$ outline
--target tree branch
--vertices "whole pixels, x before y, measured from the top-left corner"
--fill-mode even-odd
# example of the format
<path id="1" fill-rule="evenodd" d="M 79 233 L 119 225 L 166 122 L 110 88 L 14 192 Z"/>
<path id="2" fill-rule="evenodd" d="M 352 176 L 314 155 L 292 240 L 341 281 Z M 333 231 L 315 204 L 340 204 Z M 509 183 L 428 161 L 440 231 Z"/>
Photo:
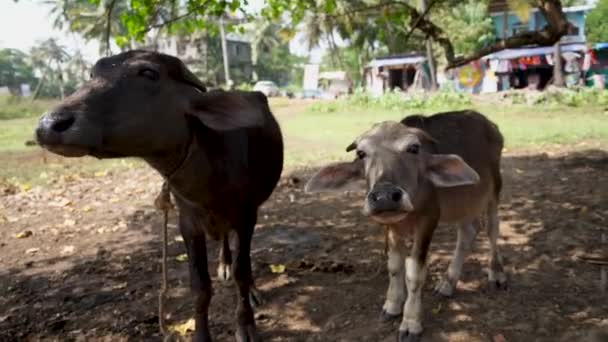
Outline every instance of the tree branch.
<path id="1" fill-rule="evenodd" d="M 105 40 L 106 46 L 105 53 L 107 57 L 111 52 L 110 45 L 111 32 L 112 14 L 114 7 L 116 3 L 116 0 L 112 0 L 108 6 L 106 12 L 106 21 Z"/>
<path id="2" fill-rule="evenodd" d="M 205 8 L 211 0 L 208 0 L 200 5 L 193 8 L 189 11 L 176 17 L 167 20 L 160 23 L 153 24 L 148 26 L 142 30 L 141 34 L 145 34 L 154 29 L 158 29 L 170 25 L 187 18 L 192 15 L 197 14 L 198 11 Z"/>
<path id="3" fill-rule="evenodd" d="M 347 16 L 360 12 L 364 12 L 376 10 L 387 7 L 396 6 L 402 7 L 410 14 L 410 29 L 406 36 L 406 41 L 410 37 L 414 30 L 418 29 L 428 36 L 432 37 L 434 41 L 441 45 L 444 50 L 448 63 L 454 60 L 454 48 L 449 38 L 442 28 L 441 28 L 428 19 L 426 17 L 435 5 L 444 0 L 433 0 L 424 12 L 420 13 L 415 7 L 404 1 L 393 0 L 395 1 L 384 1 L 378 4 L 357 8 L 340 13 L 328 16 L 329 18 L 333 18 L 346 15 Z"/>
<path id="4" fill-rule="evenodd" d="M 543 30 L 530 32 L 525 32 L 503 39 L 497 41 L 489 46 L 482 48 L 468 56 L 454 60 L 448 60 L 447 70 L 464 65 L 470 62 L 495 52 L 505 49 L 522 47 L 522 46 L 535 44 L 543 46 L 551 46 L 558 42 L 562 37 L 568 33 L 572 26 L 568 21 L 562 9 L 560 0 L 537 0 L 536 5 L 547 20 L 547 26 Z"/>
<path id="5" fill-rule="evenodd" d="M 484 47 L 465 57 L 459 58 L 449 61 L 446 70 L 461 66 L 485 56 L 505 49 L 523 47 L 521 46 L 536 44 L 546 46 L 554 45 L 561 37 L 561 35 L 557 35 L 546 28 L 545 30 L 539 31 L 522 33 L 505 39 L 502 39 L 486 47 Z"/>

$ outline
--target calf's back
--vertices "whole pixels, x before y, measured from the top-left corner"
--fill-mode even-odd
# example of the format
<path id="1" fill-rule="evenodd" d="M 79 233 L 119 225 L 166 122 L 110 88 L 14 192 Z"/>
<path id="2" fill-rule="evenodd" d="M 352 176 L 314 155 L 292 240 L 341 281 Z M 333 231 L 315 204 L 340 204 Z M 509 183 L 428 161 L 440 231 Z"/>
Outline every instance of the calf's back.
<path id="1" fill-rule="evenodd" d="M 500 163 L 503 146 L 503 138 L 496 125 L 476 111 L 466 110 L 440 113 L 431 116 L 413 115 L 405 118 L 400 122 L 407 126 L 414 127 L 424 130 L 436 140 L 433 153 L 442 154 L 455 154 L 459 156 L 480 175 L 480 183 L 473 185 L 438 189 L 441 214 L 440 221 L 445 222 L 457 222 L 470 221 L 486 210 L 489 201 L 498 201 L 499 194 L 502 186 L 500 171 Z"/>

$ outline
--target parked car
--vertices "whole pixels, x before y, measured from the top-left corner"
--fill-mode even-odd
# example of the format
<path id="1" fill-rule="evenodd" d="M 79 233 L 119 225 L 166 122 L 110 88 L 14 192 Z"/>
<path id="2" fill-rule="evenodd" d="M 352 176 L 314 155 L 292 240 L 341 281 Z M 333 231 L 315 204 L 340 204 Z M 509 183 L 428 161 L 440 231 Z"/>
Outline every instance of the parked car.
<path id="1" fill-rule="evenodd" d="M 319 89 L 305 89 L 300 93 L 296 96 L 300 99 L 324 99 L 328 100 L 337 98 L 334 95 L 330 94 Z"/>
<path id="2" fill-rule="evenodd" d="M 263 93 L 268 97 L 278 96 L 280 95 L 280 91 L 278 87 L 274 82 L 270 81 L 257 81 L 253 88 L 254 91 L 259 91 Z"/>

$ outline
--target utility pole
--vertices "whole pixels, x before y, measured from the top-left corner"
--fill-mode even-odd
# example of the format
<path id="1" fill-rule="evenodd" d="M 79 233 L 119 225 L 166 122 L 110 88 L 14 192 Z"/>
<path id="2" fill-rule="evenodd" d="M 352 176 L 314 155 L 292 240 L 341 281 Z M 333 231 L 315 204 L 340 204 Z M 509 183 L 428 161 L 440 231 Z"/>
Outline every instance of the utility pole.
<path id="1" fill-rule="evenodd" d="M 434 91 L 438 89 L 437 81 L 437 77 L 435 67 L 432 45 L 432 38 L 429 36 L 427 36 L 426 41 L 426 46 L 427 60 L 429 68 L 431 85 L 431 90 Z M 420 0 L 421 13 L 425 13 L 428 7 L 428 4 L 426 0 Z"/>
<path id="2" fill-rule="evenodd" d="M 230 77 L 229 64 L 229 60 L 227 48 L 227 44 L 225 32 L 224 27 L 223 15 L 222 15 L 219 20 L 220 31 L 223 60 L 224 71 L 225 77 L 225 81 L 228 88 L 231 88 L 232 84 L 232 81 Z"/>

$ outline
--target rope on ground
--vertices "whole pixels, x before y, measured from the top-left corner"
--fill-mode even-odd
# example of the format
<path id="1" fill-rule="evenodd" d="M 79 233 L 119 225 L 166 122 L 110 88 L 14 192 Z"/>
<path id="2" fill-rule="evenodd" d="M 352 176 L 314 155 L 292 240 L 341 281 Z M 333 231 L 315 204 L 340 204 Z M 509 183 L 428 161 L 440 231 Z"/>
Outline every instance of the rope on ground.
<path id="1" fill-rule="evenodd" d="M 161 277 L 161 288 L 159 292 L 159 302 L 158 306 L 159 324 L 160 331 L 166 338 L 164 339 L 170 338 L 170 333 L 167 328 L 166 322 L 165 305 L 166 296 L 168 291 L 167 253 L 168 249 L 168 219 L 169 211 L 172 207 L 168 182 L 164 181 L 160 192 L 154 202 L 155 207 L 163 212 L 164 219 L 163 224 L 162 239 L 163 237 L 162 246 Z"/>

